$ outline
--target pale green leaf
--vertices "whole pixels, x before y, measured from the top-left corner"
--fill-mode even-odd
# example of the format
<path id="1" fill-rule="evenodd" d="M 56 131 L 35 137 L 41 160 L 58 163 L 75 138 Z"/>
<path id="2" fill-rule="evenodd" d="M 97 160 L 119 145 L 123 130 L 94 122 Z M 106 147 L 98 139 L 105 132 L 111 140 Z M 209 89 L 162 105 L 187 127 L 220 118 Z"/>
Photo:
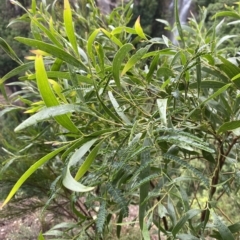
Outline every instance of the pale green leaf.
<path id="1" fill-rule="evenodd" d="M 131 123 L 127 116 L 124 113 L 124 111 L 122 107 L 120 106 L 119 105 L 117 101 L 113 95 L 111 91 L 108 91 L 109 98 L 115 110 L 119 116 L 126 124 L 130 125 Z"/>
<path id="2" fill-rule="evenodd" d="M 75 106 L 77 105 L 70 104 L 66 104 L 64 105 L 60 105 L 52 107 L 49 107 L 41 110 L 37 113 L 30 117 L 24 121 L 13 130 L 16 132 L 20 131 L 22 130 L 41 121 L 68 113 L 76 111 L 76 110 L 79 111 L 79 107 Z"/>
<path id="3" fill-rule="evenodd" d="M 105 140 L 103 140 L 99 142 L 93 149 L 83 163 L 78 170 L 78 171 L 75 176 L 75 179 L 78 180 L 88 171 L 92 163 L 95 159 L 102 143 Z"/>
<path id="4" fill-rule="evenodd" d="M 70 145 L 66 145 L 62 147 L 57 149 L 50 153 L 46 155 L 32 165 L 18 180 L 16 184 L 15 184 L 5 200 L 4 200 L 3 204 L 2 204 L 0 209 L 6 205 L 11 199 L 14 195 L 28 178 L 38 169 L 45 163 L 52 158 L 65 149 Z"/>
<path id="5" fill-rule="evenodd" d="M 88 187 L 76 181 L 72 176 L 70 172 L 69 168 L 69 166 L 66 170 L 63 180 L 63 182 L 62 182 L 65 187 L 70 190 L 76 192 L 88 192 L 93 190 L 95 188 L 93 187 Z"/>
<path id="6" fill-rule="evenodd" d="M 157 99 L 157 103 L 160 116 L 161 121 L 165 127 L 166 125 L 167 127 L 167 119 L 166 115 L 167 105 L 167 99 Z"/>

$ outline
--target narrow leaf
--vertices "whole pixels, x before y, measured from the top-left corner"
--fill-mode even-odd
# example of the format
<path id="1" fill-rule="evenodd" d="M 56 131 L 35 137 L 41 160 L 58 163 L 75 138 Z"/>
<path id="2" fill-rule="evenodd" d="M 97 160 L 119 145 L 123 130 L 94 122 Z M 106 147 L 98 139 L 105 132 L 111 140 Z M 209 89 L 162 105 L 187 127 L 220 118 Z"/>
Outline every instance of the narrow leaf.
<path id="1" fill-rule="evenodd" d="M 122 76 L 134 66 L 137 62 L 138 61 L 142 58 L 145 53 L 147 53 L 147 52 L 149 48 L 149 46 L 148 46 L 144 48 L 141 48 L 133 55 L 132 56 L 128 61 L 124 67 L 124 68 L 121 73 L 121 77 Z"/>
<path id="2" fill-rule="evenodd" d="M 36 48 L 52 55 L 74 66 L 84 70 L 87 70 L 86 66 L 80 61 L 62 49 L 51 44 L 36 40 L 32 39 L 29 39 L 21 37 L 16 37 L 15 39 L 29 46 Z"/>
<path id="3" fill-rule="evenodd" d="M 209 181 L 202 173 L 192 166 L 187 162 L 183 160 L 176 156 L 175 156 L 167 153 L 163 155 L 163 157 L 169 160 L 171 160 L 177 163 L 183 167 L 187 168 L 190 171 L 200 179 L 206 187 L 209 187 Z"/>
<path id="4" fill-rule="evenodd" d="M 77 56 L 79 55 L 78 51 L 78 47 L 77 43 L 74 29 L 73 24 L 72 14 L 70 5 L 68 0 L 64 0 L 64 24 L 66 31 L 67 36 Z"/>
<path id="5" fill-rule="evenodd" d="M 57 99 L 52 90 L 48 80 L 43 61 L 43 59 L 41 55 L 37 55 L 36 58 L 35 62 L 36 76 L 38 88 L 42 97 L 43 100 L 47 107 L 57 106 L 60 104 L 59 103 Z M 65 114 L 61 116 L 56 116 L 55 119 L 58 123 L 71 132 L 73 132 L 78 133 L 79 131 L 77 128 L 70 119 L 68 115 L 66 114 Z"/>
<path id="6" fill-rule="evenodd" d="M 197 57 L 196 60 L 196 64 L 197 62 L 196 67 L 197 82 L 197 86 L 198 96 L 199 97 L 201 86 L 201 78 L 202 80 L 201 71 L 201 62 L 200 57 Z"/>
<path id="7" fill-rule="evenodd" d="M 63 182 L 62 182 L 65 187 L 70 190 L 76 192 L 88 192 L 93 190 L 95 188 L 93 187 L 88 187 L 76 181 L 72 176 L 70 172 L 70 170 L 68 166 L 64 175 Z"/>
<path id="8" fill-rule="evenodd" d="M 90 167 L 92 163 L 95 159 L 102 143 L 105 140 L 100 141 L 96 146 L 95 146 L 86 159 L 83 164 L 82 164 L 78 170 L 78 171 L 75 176 L 75 179 L 78 180 L 87 172 Z"/>
<path id="9" fill-rule="evenodd" d="M 175 0 L 174 3 L 174 12 L 175 20 L 178 32 L 179 35 L 182 42 L 183 48 L 185 48 L 185 43 L 182 29 L 181 24 L 179 17 L 178 2 L 178 0 Z"/>
<path id="10" fill-rule="evenodd" d="M 101 27 L 101 31 L 114 43 L 118 46 L 121 47 L 123 45 L 119 39 L 109 32 L 102 28 Z"/>
<path id="11" fill-rule="evenodd" d="M 166 125 L 167 127 L 167 119 L 166 115 L 167 105 L 167 99 L 157 99 L 157 103 L 160 116 L 161 121 L 165 127 Z"/>
<path id="12" fill-rule="evenodd" d="M 175 237 L 177 233 L 181 230 L 187 221 L 195 216 L 201 212 L 201 210 L 197 209 L 192 209 L 188 211 L 181 217 L 181 218 L 177 223 L 172 230 L 172 233 L 174 237 Z"/>
<path id="13" fill-rule="evenodd" d="M 100 29 L 96 29 L 89 37 L 87 43 L 87 51 L 88 55 L 91 59 L 94 63 L 95 61 L 95 57 L 93 52 L 93 48 L 95 39 L 99 33 L 100 31 Z"/>
<path id="14" fill-rule="evenodd" d="M 123 45 L 118 51 L 115 55 L 113 61 L 113 68 L 112 66 L 113 76 L 117 86 L 120 90 L 121 87 L 120 80 L 120 70 L 122 66 L 123 61 L 127 54 L 129 52 L 134 49 L 133 45 L 129 43 Z"/>
<path id="15" fill-rule="evenodd" d="M 120 107 L 117 101 L 114 97 L 111 91 L 108 91 L 109 98 L 115 110 L 119 116 L 126 124 L 130 125 L 131 123 L 130 121 L 124 113 L 123 109 L 121 108 L 123 107 Z"/>
<path id="16" fill-rule="evenodd" d="M 140 189 L 140 193 L 139 212 L 139 222 L 141 230 L 144 231 L 144 226 L 145 222 L 144 221 L 145 213 L 147 205 L 147 202 L 144 202 L 145 200 L 148 196 L 148 194 L 150 186 L 150 181 L 147 182 L 141 185 Z M 145 151 L 141 153 L 141 165 L 143 165 L 150 161 L 151 159 L 150 153 L 150 149 L 146 149 Z M 139 175 L 139 179 L 140 181 L 144 179 L 150 175 L 150 166 L 147 166 Z M 144 141 L 143 146 L 143 147 L 147 146 L 146 147 L 150 146 L 150 139 L 146 138 Z"/>
<path id="17" fill-rule="evenodd" d="M 139 16 L 136 21 L 134 26 L 135 30 L 138 35 L 139 36 L 144 39 L 147 39 L 147 37 L 146 37 L 140 24 L 140 16 Z"/>
<path id="18" fill-rule="evenodd" d="M 25 64 L 24 64 L 15 68 L 9 72 L 0 79 L 0 85 L 10 78 L 17 75 L 30 69 L 34 67 L 34 62 L 30 62 Z"/>
<path id="19" fill-rule="evenodd" d="M 3 38 L 0 37 L 0 46 L 8 55 L 10 57 L 15 61 L 20 64 L 23 62 L 18 58 L 18 57 L 14 51 Z"/>
<path id="20" fill-rule="evenodd" d="M 219 133 L 225 133 L 225 132 L 233 130 L 240 127 L 240 120 L 236 120 L 234 121 L 226 122 L 220 126 L 218 130 L 216 131 Z"/>
<path id="21" fill-rule="evenodd" d="M 70 145 L 66 145 L 62 147 L 57 149 L 54 151 L 46 155 L 32 165 L 19 179 L 16 184 L 15 184 L 5 200 L 4 201 L 0 208 L 1 209 L 9 202 L 14 195 L 19 189 L 26 180 L 38 169 L 45 163 L 52 158 L 65 149 Z"/>
<path id="22" fill-rule="evenodd" d="M 234 237 L 229 229 L 216 214 L 212 211 L 213 219 L 215 227 L 217 228 L 222 238 L 223 239 L 230 240 L 234 240 Z"/>
<path id="23" fill-rule="evenodd" d="M 60 105 L 52 107 L 46 108 L 42 110 L 30 117 L 24 121 L 13 130 L 16 132 L 20 131 L 22 130 L 41 121 L 51 118 L 61 115 L 63 115 L 67 113 L 76 111 L 78 107 L 75 105 L 71 104 L 68 104 L 64 105 Z"/>

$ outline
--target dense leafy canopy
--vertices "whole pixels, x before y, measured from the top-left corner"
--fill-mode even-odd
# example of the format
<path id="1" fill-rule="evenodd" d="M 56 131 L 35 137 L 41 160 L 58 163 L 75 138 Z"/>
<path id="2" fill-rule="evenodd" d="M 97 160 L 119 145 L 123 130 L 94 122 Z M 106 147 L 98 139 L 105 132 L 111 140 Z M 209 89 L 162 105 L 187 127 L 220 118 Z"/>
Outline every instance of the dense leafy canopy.
<path id="1" fill-rule="evenodd" d="M 200 239 L 210 235 L 217 239 L 235 239 L 240 232 L 239 221 L 226 215 L 223 203 L 228 199 L 233 209 L 239 210 L 238 193 L 240 184 L 239 177 L 238 151 L 240 138 L 239 101 L 239 74 L 238 57 L 234 55 L 229 58 L 229 50 L 222 45 L 240 35 L 220 35 L 218 30 L 225 22 L 215 23 L 208 29 L 206 23 L 207 10 L 203 8 L 198 21 L 193 15 L 189 22 L 189 26 L 182 26 L 178 19 L 177 0 L 175 0 L 175 14 L 178 42 L 174 45 L 168 37 L 152 38 L 145 34 L 139 18 L 129 27 L 132 12 L 131 3 L 118 7 L 108 16 L 102 17 L 93 1 L 89 0 L 85 12 L 71 6 L 68 0 L 64 0 L 63 6 L 55 1 L 47 6 L 43 0 L 39 5 L 33 0 L 31 8 L 25 11 L 25 18 L 30 24 L 33 35 L 29 38 L 17 36 L 16 40 L 31 48 L 27 63 L 19 61 L 19 66 L 2 79 L 21 74 L 20 80 L 24 91 L 19 93 L 19 98 L 24 104 L 21 108 L 31 115 L 14 129 L 25 144 L 17 149 L 9 149 L 11 156 L 5 163 L 3 175 L 19 157 L 27 156 L 33 161 L 15 183 L 2 204 L 3 209 L 27 181 L 39 172 L 49 173 L 49 183 L 52 179 L 51 196 L 45 207 L 51 206 L 51 201 L 62 201 L 67 198 L 69 204 L 64 208 L 70 210 L 74 222 L 61 224 L 38 236 L 40 240 L 50 236 L 62 239 L 82 238 L 83 234 L 87 234 L 88 239 L 106 239 L 109 225 L 116 225 L 117 235 L 120 239 L 131 206 L 136 205 L 139 209 L 137 220 L 143 239 L 150 239 L 150 235 L 164 235 L 169 239 Z M 239 20 L 238 8 L 229 8 L 224 12 L 218 13 L 215 17 L 231 16 Z M 1 46 L 10 56 L 17 58 L 11 47 L 2 42 Z M 18 158 L 13 154 L 14 150 L 20 152 Z M 37 150 L 42 152 L 35 156 Z"/>

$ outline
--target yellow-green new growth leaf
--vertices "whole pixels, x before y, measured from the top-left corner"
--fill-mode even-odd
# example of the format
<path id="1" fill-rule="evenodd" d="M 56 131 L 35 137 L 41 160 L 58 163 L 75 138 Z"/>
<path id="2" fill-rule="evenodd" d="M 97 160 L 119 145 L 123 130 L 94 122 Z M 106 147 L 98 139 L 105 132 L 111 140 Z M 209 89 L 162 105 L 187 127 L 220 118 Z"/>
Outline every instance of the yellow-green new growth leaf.
<path id="1" fill-rule="evenodd" d="M 138 35 L 139 36 L 144 39 L 147 39 L 147 37 L 146 37 L 140 24 L 140 16 L 139 16 L 136 21 L 134 26 L 135 30 Z"/>
<path id="2" fill-rule="evenodd" d="M 46 71 L 44 65 L 43 59 L 41 55 L 36 55 L 35 64 L 36 74 L 37 84 L 41 95 L 44 102 L 47 107 L 57 106 L 60 105 L 51 87 L 47 77 Z M 80 131 L 78 129 L 70 119 L 67 114 L 65 114 L 60 116 L 54 117 L 57 122 L 62 126 L 71 132 L 79 133 L 78 132 Z"/>
<path id="3" fill-rule="evenodd" d="M 35 163 L 19 178 L 17 182 L 13 187 L 12 189 L 3 203 L 0 208 L 1 209 L 9 202 L 14 195 L 19 189 L 26 180 L 39 168 L 46 162 L 68 147 L 70 145 L 66 145 L 62 147 L 57 149 L 54 151 L 46 155 L 39 160 Z"/>
<path id="4" fill-rule="evenodd" d="M 74 50 L 78 57 L 78 47 L 77 43 L 74 29 L 73 24 L 71 8 L 68 0 L 64 0 L 64 23 L 67 36 Z"/>

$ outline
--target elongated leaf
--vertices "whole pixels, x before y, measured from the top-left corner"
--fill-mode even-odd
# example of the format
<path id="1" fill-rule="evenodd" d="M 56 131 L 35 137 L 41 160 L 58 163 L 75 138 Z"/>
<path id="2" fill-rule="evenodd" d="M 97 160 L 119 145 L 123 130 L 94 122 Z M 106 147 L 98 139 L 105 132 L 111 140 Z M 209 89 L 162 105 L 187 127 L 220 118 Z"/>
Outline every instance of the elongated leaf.
<path id="1" fill-rule="evenodd" d="M 232 63 L 226 59 L 220 56 L 219 55 L 220 60 L 224 63 L 223 64 L 219 64 L 218 67 L 231 79 L 235 78 L 234 79 L 233 83 L 239 88 L 240 88 L 240 77 L 236 77 L 239 73 L 240 72 L 240 68 L 236 66 Z"/>
<path id="2" fill-rule="evenodd" d="M 229 229 L 216 214 L 212 211 L 213 219 L 215 227 L 217 228 L 222 238 L 223 239 L 230 240 L 234 240 L 234 237 Z"/>
<path id="3" fill-rule="evenodd" d="M 38 237 L 38 240 L 45 240 L 44 235 L 43 237 L 42 233 L 41 231 Z"/>
<path id="4" fill-rule="evenodd" d="M 30 69 L 34 67 L 34 62 L 30 62 L 28 63 L 27 63 L 15 68 L 9 72 L 0 79 L 0 85 L 10 78 L 17 75 Z"/>
<path id="5" fill-rule="evenodd" d="M 0 209 L 6 205 L 11 199 L 14 195 L 28 178 L 39 168 L 45 163 L 52 158 L 65 149 L 70 145 L 66 145 L 62 147 L 57 149 L 54 151 L 46 155 L 32 165 L 19 179 L 16 184 L 15 184 L 5 200 L 4 201 L 0 208 Z"/>
<path id="6" fill-rule="evenodd" d="M 209 97 L 203 101 L 200 105 L 201 106 L 202 106 L 210 100 L 218 96 L 228 89 L 232 84 L 233 83 L 228 83 L 230 84 L 227 84 L 222 87 L 215 92 Z M 199 108 L 194 108 L 185 118 L 182 123 L 183 123 Z"/>
<path id="7" fill-rule="evenodd" d="M 23 43 L 29 46 L 36 48 L 52 55 L 62 60 L 67 63 L 71 64 L 74 66 L 84 70 L 87 70 L 86 66 L 80 61 L 62 49 L 51 44 L 42 42 L 37 40 L 20 37 L 19 37 L 14 38 L 18 41 Z"/>
<path id="8" fill-rule="evenodd" d="M 18 57 L 14 51 L 3 38 L 0 37 L 0 46 L 9 56 L 10 57 L 15 61 L 20 64 L 23 62 L 18 58 Z"/>
<path id="9" fill-rule="evenodd" d="M 225 41 L 229 39 L 237 37 L 239 35 L 225 35 L 227 36 L 223 36 L 216 44 L 216 47 L 218 47 Z"/>
<path id="10" fill-rule="evenodd" d="M 192 166 L 187 162 L 183 160 L 176 156 L 175 156 L 167 153 L 163 155 L 163 157 L 169 160 L 171 160 L 177 163 L 183 167 L 185 167 L 200 179 L 206 187 L 209 187 L 209 182 L 208 180 L 202 173 Z"/>
<path id="11" fill-rule="evenodd" d="M 60 104 L 59 103 L 57 99 L 52 90 L 48 80 L 43 61 L 43 59 L 41 55 L 37 55 L 36 58 L 35 62 L 36 76 L 38 87 L 43 100 L 47 107 L 57 106 Z M 65 114 L 60 116 L 56 116 L 55 119 L 58 123 L 71 132 L 79 133 L 79 131 L 77 127 L 72 122 L 67 114 Z"/>
<path id="12" fill-rule="evenodd" d="M 119 216 L 117 222 L 118 226 L 117 224 L 117 232 L 116 230 L 117 234 L 117 236 L 120 240 L 122 226 L 121 225 L 121 224 L 123 220 L 123 215 L 121 211 L 120 210 Z"/>
<path id="13" fill-rule="evenodd" d="M 64 103 L 68 103 L 67 99 L 66 99 L 64 94 L 63 93 L 63 89 L 62 87 L 58 82 L 51 79 L 49 79 L 49 81 L 54 91 L 57 95 L 60 100 Z"/>
<path id="14" fill-rule="evenodd" d="M 174 204 L 171 198 L 170 199 L 170 195 L 168 195 L 168 199 L 167 206 L 168 215 L 169 215 L 173 225 L 175 225 L 177 220 L 176 212 L 174 206 Z"/>
<path id="15" fill-rule="evenodd" d="M 101 27 L 101 31 L 114 43 L 118 46 L 121 47 L 123 45 L 120 40 L 113 35 L 109 32 L 102 28 Z"/>
<path id="16" fill-rule="evenodd" d="M 64 175 L 63 182 L 62 182 L 65 187 L 70 190 L 76 192 L 88 192 L 93 190 L 95 188 L 93 187 L 88 187 L 76 181 L 72 176 L 70 172 L 70 170 L 68 166 Z"/>
<path id="17" fill-rule="evenodd" d="M 221 94 L 229 88 L 232 84 L 230 83 L 228 84 L 227 84 L 221 88 L 219 89 L 215 92 L 209 97 L 200 104 L 203 105 L 210 100 L 216 97 Z"/>
<path id="18" fill-rule="evenodd" d="M 181 24 L 179 17 L 178 8 L 178 0 L 175 0 L 174 3 L 174 12 L 175 20 L 178 32 L 179 35 L 182 42 L 183 48 L 185 48 L 185 43 L 182 29 Z"/>
<path id="19" fill-rule="evenodd" d="M 110 195 L 113 199 L 118 205 L 122 213 L 123 217 L 127 217 L 129 212 L 128 205 L 126 200 L 123 195 L 121 191 L 115 187 L 112 183 L 108 182 L 107 181 L 106 188 L 107 190 Z"/>
<path id="20" fill-rule="evenodd" d="M 91 165 L 93 161 L 94 161 L 97 154 L 103 141 L 103 140 L 99 142 L 93 149 L 88 156 L 84 162 L 80 167 L 78 170 L 78 171 L 75 176 L 75 179 L 78 180 L 87 172 Z"/>
<path id="21" fill-rule="evenodd" d="M 134 26 L 135 30 L 138 35 L 139 36 L 144 39 L 147 39 L 147 37 L 146 37 L 140 24 L 140 16 L 139 16 L 136 21 Z"/>
<path id="22" fill-rule="evenodd" d="M 177 237 L 177 239 L 182 240 L 198 240 L 200 239 L 190 234 L 178 234 Z"/>
<path id="23" fill-rule="evenodd" d="M 229 230 L 233 233 L 239 232 L 240 230 L 240 222 L 236 222 L 238 223 L 233 224 L 229 226 L 228 225 Z"/>
<path id="24" fill-rule="evenodd" d="M 46 73 L 48 78 L 54 78 L 69 79 L 70 81 L 71 77 L 71 76 L 69 72 L 53 71 L 49 71 L 49 72 L 47 71 Z M 77 79 L 79 83 L 84 83 L 88 84 L 93 85 L 93 79 L 91 79 L 83 75 L 76 74 Z M 32 80 L 36 78 L 36 76 L 37 75 L 33 74 L 27 77 L 28 80 Z M 65 91 L 67 91 L 66 89 Z"/>
<path id="25" fill-rule="evenodd" d="M 124 26 L 120 26 L 115 28 L 111 31 L 111 34 L 116 35 L 114 34 L 119 34 L 123 32 L 131 33 L 132 34 L 136 34 L 136 30 L 135 29 Z"/>
<path id="26" fill-rule="evenodd" d="M 127 124 L 131 124 L 131 123 L 127 116 L 125 115 L 123 110 L 119 105 L 117 101 L 114 97 L 111 91 L 108 91 L 109 98 L 115 110 L 121 119 Z"/>
<path id="27" fill-rule="evenodd" d="M 52 32 L 47 29 L 44 25 L 39 22 L 37 18 L 33 17 L 31 19 L 32 23 L 36 25 L 41 31 L 45 33 L 52 42 L 58 47 L 63 49 L 63 47 L 59 41 L 57 39 L 52 33 Z"/>
<path id="28" fill-rule="evenodd" d="M 167 108 L 167 99 L 157 99 L 157 103 L 160 116 L 161 121 L 165 127 L 166 126 L 167 126 L 166 110 Z"/>
<path id="29" fill-rule="evenodd" d="M 201 86 L 201 82 L 202 78 L 201 73 L 201 62 L 200 57 L 197 57 L 196 62 L 197 63 L 196 66 L 197 83 L 197 87 L 198 97 L 199 97 Z"/>
<path id="30" fill-rule="evenodd" d="M 206 88 L 208 89 L 210 88 L 215 89 L 223 87 L 225 84 L 224 82 L 216 81 L 208 80 L 204 80 L 206 81 L 201 81 L 201 87 L 202 89 Z M 190 89 L 197 89 L 198 87 L 198 86 L 197 82 L 193 82 L 195 83 L 190 83 L 189 86 Z"/>
<path id="31" fill-rule="evenodd" d="M 238 13 L 231 11 L 221 11 L 223 12 L 219 12 L 215 14 L 212 18 L 219 17 L 230 17 L 238 19 L 240 19 L 240 15 Z"/>
<path id="32" fill-rule="evenodd" d="M 96 225 L 97 231 L 98 233 L 102 233 L 104 228 L 104 224 L 106 220 L 107 211 L 106 208 L 106 201 L 101 201 L 100 207 L 97 215 Z"/>
<path id="33" fill-rule="evenodd" d="M 181 218 L 174 227 L 172 231 L 173 236 L 175 237 L 177 234 L 183 227 L 187 221 L 195 216 L 201 212 L 201 210 L 199 209 L 192 209 L 188 211 L 187 211 Z"/>
<path id="34" fill-rule="evenodd" d="M 24 121 L 18 126 L 16 127 L 14 131 L 17 132 L 22 130 L 41 121 L 51 118 L 61 115 L 63 115 L 67 113 L 76 111 L 76 110 L 80 108 L 75 105 L 71 104 L 67 104 L 65 105 L 60 105 L 52 107 L 46 108 L 35 114 Z"/>
<path id="35" fill-rule="evenodd" d="M 68 163 L 67 168 L 64 175 L 63 180 L 63 184 L 64 186 L 72 191 L 81 192 L 86 192 L 90 191 L 94 189 L 94 187 L 88 187 L 81 184 L 75 180 L 72 176 L 70 171 L 70 167 L 74 165 L 78 162 L 81 161 L 82 157 L 88 152 L 91 147 L 96 141 L 98 139 L 93 139 L 89 141 L 85 142 L 85 139 L 84 139 L 80 141 L 79 144 L 84 143 L 71 157 Z"/>
<path id="36" fill-rule="evenodd" d="M 70 5 L 68 0 L 64 0 L 64 24 L 66 31 L 67 36 L 77 56 L 79 55 L 78 50 L 78 45 L 76 39 L 75 33 L 73 25 L 72 14 Z"/>
<path id="37" fill-rule="evenodd" d="M 32 0 L 32 3 L 31 8 L 34 15 L 36 12 L 36 0 Z"/>
<path id="38" fill-rule="evenodd" d="M 225 133 L 225 132 L 233 130 L 240 127 L 240 120 L 236 120 L 234 121 L 226 122 L 220 126 L 218 130 L 216 131 L 219 133 Z"/>
<path id="39" fill-rule="evenodd" d="M 128 52 L 134 49 L 133 45 L 129 43 L 123 45 L 118 51 L 115 55 L 113 61 L 113 68 L 112 66 L 113 76 L 117 86 L 120 90 L 121 87 L 120 80 L 120 70 L 122 66 L 123 61 L 126 56 Z"/>
<path id="40" fill-rule="evenodd" d="M 145 222 L 144 221 L 146 208 L 147 206 L 147 202 L 144 202 L 148 195 L 150 185 L 150 181 L 148 181 L 140 186 L 140 193 L 139 212 L 139 222 L 141 230 L 144 231 L 144 226 Z M 141 165 L 145 165 L 147 163 L 151 160 L 150 151 L 150 149 L 146 149 L 145 151 L 141 153 Z M 147 166 L 139 175 L 139 179 L 140 181 L 144 179 L 150 175 L 150 166 Z M 151 140 L 147 138 L 144 140 L 143 147 L 147 146 L 145 147 L 147 147 L 151 145 L 150 141 Z"/>
<path id="41" fill-rule="evenodd" d="M 210 66 L 202 66 L 202 71 L 215 77 L 218 78 L 218 82 L 219 81 L 221 80 L 224 84 L 225 82 L 225 84 L 230 82 L 228 76 L 220 69 L 216 67 Z"/>
<path id="42" fill-rule="evenodd" d="M 81 162 L 83 157 L 89 150 L 92 146 L 97 140 L 97 138 L 95 139 L 91 139 L 93 140 L 88 141 L 85 143 L 76 151 L 75 152 L 71 157 L 68 164 L 69 166 L 70 167 L 74 165 L 79 162 Z"/>
<path id="43" fill-rule="evenodd" d="M 124 67 L 121 73 L 121 77 L 122 76 L 129 70 L 142 58 L 145 53 L 147 53 L 147 52 L 149 48 L 149 46 L 147 46 L 147 47 L 139 49 L 128 61 Z"/>
<path id="44" fill-rule="evenodd" d="M 147 82 L 150 83 L 152 77 L 154 72 L 157 67 L 157 65 L 159 61 L 159 54 L 156 54 L 152 61 L 150 65 L 149 70 L 146 77 Z"/>
<path id="45" fill-rule="evenodd" d="M 142 231 L 143 240 L 151 240 L 149 231 L 148 230 L 147 225 L 144 221 Z"/>
<path id="46" fill-rule="evenodd" d="M 100 29 L 96 29 L 89 37 L 87 43 L 87 51 L 88 55 L 95 64 L 95 57 L 93 52 L 93 48 L 95 39 L 101 30 Z"/>

